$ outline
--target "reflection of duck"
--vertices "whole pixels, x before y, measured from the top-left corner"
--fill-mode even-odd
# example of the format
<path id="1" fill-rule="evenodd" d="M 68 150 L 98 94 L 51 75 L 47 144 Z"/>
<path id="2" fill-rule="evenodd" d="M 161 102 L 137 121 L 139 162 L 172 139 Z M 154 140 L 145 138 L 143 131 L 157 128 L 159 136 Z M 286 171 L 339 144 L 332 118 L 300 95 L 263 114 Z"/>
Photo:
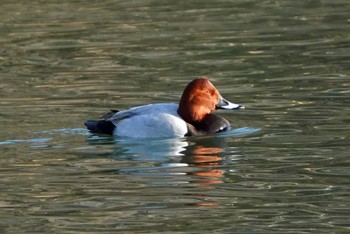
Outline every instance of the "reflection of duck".
<path id="1" fill-rule="evenodd" d="M 148 140 L 123 139 L 117 139 L 115 147 L 116 151 L 115 154 L 120 154 L 120 153 L 129 155 L 129 159 L 131 154 L 134 161 L 156 161 L 165 162 L 169 160 L 169 157 L 177 156 L 181 156 L 184 154 L 181 152 L 185 151 L 189 143 L 185 139 L 177 138 L 171 139 L 155 139 L 150 141 Z"/>
<path id="2" fill-rule="evenodd" d="M 187 187 L 185 198 L 186 205 L 201 206 L 216 206 L 220 204 L 206 192 L 215 190 L 219 183 L 223 183 L 224 170 L 222 166 L 226 164 L 233 155 L 227 155 L 224 151 L 226 148 L 226 137 L 220 135 L 205 137 L 183 138 L 143 140 L 116 138 L 114 146 L 115 150 L 112 157 L 119 161 L 124 161 L 116 164 L 125 166 L 117 168 L 105 170 L 104 172 L 111 172 L 119 174 L 127 174 L 133 176 L 133 181 L 140 179 L 144 183 L 156 185 L 157 184 L 170 187 L 173 185 Z M 105 158 L 106 153 L 99 153 Z"/>
<path id="3" fill-rule="evenodd" d="M 245 108 L 243 106 L 229 102 L 222 97 L 212 83 L 207 78 L 198 78 L 189 83 L 184 91 L 179 104 L 165 103 L 151 104 L 132 108 L 128 110 L 117 111 L 107 114 L 103 120 L 89 120 L 85 122 L 86 127 L 93 133 L 104 133 L 122 137 L 143 138 L 153 138 L 180 137 L 194 135 L 207 135 L 225 131 L 231 126 L 227 120 L 210 112 L 218 109 L 231 110 Z"/>
<path id="4" fill-rule="evenodd" d="M 222 164 L 224 164 L 225 158 L 223 155 L 224 150 L 226 147 L 226 138 L 222 137 L 201 137 L 192 139 L 196 142 L 194 142 L 187 147 L 186 146 L 185 156 L 183 156 L 181 161 L 182 163 L 186 162 L 193 168 L 192 172 L 188 173 L 189 176 L 191 176 L 191 183 L 196 184 L 195 188 L 202 190 L 201 192 L 197 192 L 192 194 L 192 196 L 197 198 L 198 201 L 192 205 L 199 206 L 217 206 L 220 204 L 216 201 L 209 198 L 205 191 L 206 190 L 216 189 L 216 184 L 224 183 L 223 182 L 222 178 L 224 174 L 224 170 L 220 168 L 222 168 Z"/>
<path id="5" fill-rule="evenodd" d="M 225 147 L 226 143 L 225 138 L 217 137 L 202 137 L 196 139 L 196 144 L 189 146 L 185 152 L 185 156 L 183 156 L 181 162 L 185 162 L 194 165 L 197 169 L 202 168 L 191 173 L 193 175 L 202 178 L 196 182 L 202 184 L 213 184 L 222 183 L 221 178 L 225 171 L 219 168 L 220 164 L 223 159 L 220 155 Z"/>

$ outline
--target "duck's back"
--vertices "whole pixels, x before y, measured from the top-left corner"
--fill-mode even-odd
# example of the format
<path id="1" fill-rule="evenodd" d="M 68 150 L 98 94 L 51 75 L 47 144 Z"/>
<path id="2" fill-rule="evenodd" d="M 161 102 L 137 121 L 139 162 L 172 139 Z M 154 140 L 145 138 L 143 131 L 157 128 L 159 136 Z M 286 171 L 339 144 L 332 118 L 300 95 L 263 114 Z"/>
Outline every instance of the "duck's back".
<path id="1" fill-rule="evenodd" d="M 112 135 L 124 137 L 141 138 L 153 138 L 176 137 L 182 137 L 186 135 L 187 131 L 187 126 L 185 121 L 179 116 L 177 112 L 178 108 L 178 104 L 166 103 L 162 103 L 158 104 L 153 104 L 136 107 L 118 112 L 106 120 L 113 122 L 112 123 L 116 126 Z"/>

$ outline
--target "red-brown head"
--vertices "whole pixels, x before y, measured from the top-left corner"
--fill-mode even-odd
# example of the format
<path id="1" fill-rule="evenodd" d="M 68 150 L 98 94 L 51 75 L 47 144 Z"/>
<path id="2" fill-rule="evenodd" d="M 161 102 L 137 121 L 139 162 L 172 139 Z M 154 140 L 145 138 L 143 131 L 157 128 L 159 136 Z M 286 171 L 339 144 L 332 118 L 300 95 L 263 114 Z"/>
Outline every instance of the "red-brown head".
<path id="1" fill-rule="evenodd" d="M 219 92 L 211 82 L 206 78 L 197 78 L 190 82 L 185 89 L 180 100 L 178 113 L 186 122 L 190 123 L 194 123 L 199 122 L 208 114 L 212 111 L 219 109 L 225 109 L 230 110 L 244 108 L 244 106 L 234 104 L 226 100 L 221 96 Z"/>

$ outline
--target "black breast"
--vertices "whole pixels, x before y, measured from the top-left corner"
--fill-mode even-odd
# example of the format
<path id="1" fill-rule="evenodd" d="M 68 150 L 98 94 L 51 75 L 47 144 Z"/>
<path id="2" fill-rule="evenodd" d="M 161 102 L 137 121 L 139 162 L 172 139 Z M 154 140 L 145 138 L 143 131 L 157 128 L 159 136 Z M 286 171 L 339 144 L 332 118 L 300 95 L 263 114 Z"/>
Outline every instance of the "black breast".
<path id="1" fill-rule="evenodd" d="M 209 135 L 228 130 L 230 126 L 229 122 L 224 118 L 220 116 L 213 114 L 208 114 L 201 122 L 193 124 L 188 124 L 188 134 L 186 134 L 190 136 L 197 135 Z"/>

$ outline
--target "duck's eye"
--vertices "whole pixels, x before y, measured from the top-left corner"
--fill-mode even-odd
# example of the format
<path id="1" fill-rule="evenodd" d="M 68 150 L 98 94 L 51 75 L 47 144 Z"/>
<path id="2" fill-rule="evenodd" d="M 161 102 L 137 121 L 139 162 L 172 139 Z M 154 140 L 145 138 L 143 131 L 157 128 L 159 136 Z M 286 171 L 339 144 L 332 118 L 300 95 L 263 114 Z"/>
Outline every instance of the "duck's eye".
<path id="1" fill-rule="evenodd" d="M 211 96 L 214 96 L 215 94 L 215 90 L 207 90 L 204 92 Z"/>

